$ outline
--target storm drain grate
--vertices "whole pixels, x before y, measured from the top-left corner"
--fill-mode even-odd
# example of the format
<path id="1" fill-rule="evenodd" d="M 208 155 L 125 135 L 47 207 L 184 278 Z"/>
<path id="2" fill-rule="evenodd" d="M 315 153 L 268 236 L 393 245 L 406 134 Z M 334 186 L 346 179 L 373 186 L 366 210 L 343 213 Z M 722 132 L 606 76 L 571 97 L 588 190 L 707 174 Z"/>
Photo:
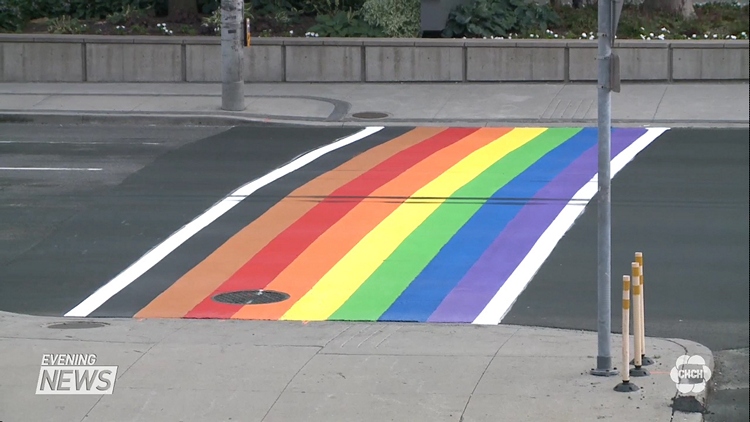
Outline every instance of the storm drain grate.
<path id="1" fill-rule="evenodd" d="M 364 119 L 371 120 L 382 119 L 388 117 L 388 114 L 380 112 L 368 111 L 364 112 L 361 112 L 352 114 L 352 117 L 359 119 Z"/>
<path id="2" fill-rule="evenodd" d="M 80 329 L 97 328 L 107 326 L 108 324 L 103 322 L 87 321 L 71 321 L 67 322 L 50 324 L 46 328 L 55 329 Z"/>
<path id="3" fill-rule="evenodd" d="M 288 294 L 281 292 L 269 290 L 247 290 L 243 291 L 236 291 L 219 294 L 213 297 L 213 300 L 220 303 L 248 305 L 257 304 L 264 304 L 284 301 L 290 297 Z"/>

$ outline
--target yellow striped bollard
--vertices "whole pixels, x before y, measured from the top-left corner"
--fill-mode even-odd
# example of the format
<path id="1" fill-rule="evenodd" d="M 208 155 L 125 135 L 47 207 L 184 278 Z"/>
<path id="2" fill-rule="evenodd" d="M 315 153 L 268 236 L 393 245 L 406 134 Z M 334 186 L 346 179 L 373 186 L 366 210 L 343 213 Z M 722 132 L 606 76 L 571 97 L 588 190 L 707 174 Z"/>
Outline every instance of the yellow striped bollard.
<path id="1" fill-rule="evenodd" d="M 630 347 L 629 342 L 630 335 L 629 331 L 630 325 L 630 285 L 631 283 L 630 276 L 624 274 L 623 279 L 622 315 L 622 357 L 623 369 L 620 371 L 622 375 L 622 382 L 615 387 L 615 391 L 622 392 L 629 392 L 638 391 L 639 387 L 631 382 L 630 383 L 629 371 L 627 370 L 629 366 L 629 351 Z"/>
<path id="2" fill-rule="evenodd" d="M 643 252 L 635 252 L 635 262 L 639 264 L 641 277 L 640 280 L 641 289 L 640 300 L 640 320 L 641 326 L 640 330 L 641 334 L 641 364 L 644 366 L 648 366 L 654 363 L 653 359 L 646 356 L 645 327 L 645 282 L 644 284 L 645 277 L 643 257 Z"/>
<path id="3" fill-rule="evenodd" d="M 642 335 L 641 330 L 642 326 L 641 315 L 641 281 L 641 266 L 636 262 L 632 262 L 631 267 L 633 314 L 634 342 L 634 368 L 630 370 L 630 375 L 634 377 L 639 377 L 648 376 L 649 372 L 642 366 L 641 353 L 642 355 Z"/>

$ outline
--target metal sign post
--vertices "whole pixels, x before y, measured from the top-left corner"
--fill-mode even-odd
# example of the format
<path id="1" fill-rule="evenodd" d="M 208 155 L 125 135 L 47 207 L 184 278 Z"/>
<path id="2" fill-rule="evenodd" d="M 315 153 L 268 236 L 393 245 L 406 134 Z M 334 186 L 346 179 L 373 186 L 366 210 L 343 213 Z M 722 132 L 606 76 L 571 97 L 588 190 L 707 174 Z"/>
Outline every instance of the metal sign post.
<path id="1" fill-rule="evenodd" d="M 598 206 L 598 232 L 597 245 L 598 249 L 597 272 L 598 300 L 598 351 L 596 368 L 591 371 L 594 376 L 613 376 L 620 373 L 613 369 L 611 351 L 611 175 L 610 171 L 611 157 L 611 93 L 614 87 L 619 93 L 619 61 L 612 53 L 616 23 L 622 6 L 614 3 L 618 0 L 598 0 L 598 83 L 597 87 L 598 103 L 598 185 L 599 189 Z"/>
<path id="2" fill-rule="evenodd" d="M 244 55 L 243 46 L 245 42 L 243 38 L 243 24 L 244 0 L 221 0 L 221 42 L 222 64 L 222 109 L 232 111 L 241 111 L 245 110 L 244 94 L 243 59 Z"/>

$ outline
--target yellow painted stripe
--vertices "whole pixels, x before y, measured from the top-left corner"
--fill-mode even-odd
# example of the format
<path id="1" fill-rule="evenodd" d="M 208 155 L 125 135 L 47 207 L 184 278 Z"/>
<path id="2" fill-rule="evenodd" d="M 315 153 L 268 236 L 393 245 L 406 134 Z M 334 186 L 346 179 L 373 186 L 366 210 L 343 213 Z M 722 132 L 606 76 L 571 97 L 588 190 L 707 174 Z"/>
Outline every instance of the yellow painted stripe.
<path id="1" fill-rule="evenodd" d="M 416 192 L 411 198 L 425 197 L 431 200 L 422 202 L 414 202 L 408 201 L 401 205 L 369 233 L 334 266 L 320 280 L 313 288 L 285 313 L 281 320 L 299 320 L 318 321 L 325 320 L 332 315 L 391 254 L 406 237 L 429 217 L 445 200 L 436 198 L 446 198 L 508 154 L 532 140 L 546 130 L 545 128 L 516 128 L 493 142 L 477 150 Z"/>

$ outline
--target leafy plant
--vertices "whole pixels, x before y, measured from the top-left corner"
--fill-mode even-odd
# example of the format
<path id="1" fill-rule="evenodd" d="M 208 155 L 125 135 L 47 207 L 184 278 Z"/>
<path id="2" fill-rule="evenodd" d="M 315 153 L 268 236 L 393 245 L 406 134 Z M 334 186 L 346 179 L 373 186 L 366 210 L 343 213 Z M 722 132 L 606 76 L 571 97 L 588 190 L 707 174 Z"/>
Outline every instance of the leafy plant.
<path id="1" fill-rule="evenodd" d="M 48 32 L 55 34 L 80 34 L 85 32 L 88 26 L 82 23 L 78 19 L 68 16 L 63 16 L 56 18 L 50 19 L 48 23 Z"/>
<path id="2" fill-rule="evenodd" d="M 377 27 L 373 27 L 363 20 L 359 19 L 357 12 L 345 12 L 341 11 L 333 15 L 321 15 L 316 18 L 317 24 L 310 28 L 308 32 L 315 33 L 322 37 L 380 37 L 384 36 L 383 31 Z"/>
<path id="3" fill-rule="evenodd" d="M 447 38 L 460 37 L 480 37 L 507 36 L 512 33 L 524 33 L 533 30 L 546 31 L 549 27 L 559 25 L 560 19 L 557 13 L 547 5 L 540 5 L 531 0 L 474 0 L 470 3 L 459 5 L 450 12 L 447 23 L 442 35 Z"/>
<path id="4" fill-rule="evenodd" d="M 366 0 L 362 7 L 362 13 L 365 21 L 374 26 L 382 28 L 385 33 L 391 37 L 418 37 L 421 29 L 420 15 L 421 4 L 420 0 Z"/>
<path id="5" fill-rule="evenodd" d="M 148 29 L 143 26 L 139 25 L 133 25 L 135 26 L 131 27 L 131 32 L 136 35 L 144 35 L 148 34 Z"/>
<path id="6" fill-rule="evenodd" d="M 221 29 L 221 9 L 219 8 L 213 11 L 210 15 L 202 18 L 202 26 L 207 29 L 211 32 L 216 33 L 220 33 Z M 246 1 L 244 8 L 243 17 L 253 20 L 254 18 L 254 13 L 252 8 L 252 4 Z"/>
<path id="7" fill-rule="evenodd" d="M 216 9 L 208 16 L 202 18 L 202 26 L 207 28 L 211 31 L 215 33 L 220 32 L 221 28 L 221 9 Z"/>
<path id="8" fill-rule="evenodd" d="M 150 6 L 145 9 L 139 9 L 131 5 L 127 5 L 120 11 L 115 12 L 108 16 L 106 20 L 113 25 L 127 25 L 131 26 L 135 24 L 148 24 L 148 18 L 153 15 L 153 10 Z"/>

